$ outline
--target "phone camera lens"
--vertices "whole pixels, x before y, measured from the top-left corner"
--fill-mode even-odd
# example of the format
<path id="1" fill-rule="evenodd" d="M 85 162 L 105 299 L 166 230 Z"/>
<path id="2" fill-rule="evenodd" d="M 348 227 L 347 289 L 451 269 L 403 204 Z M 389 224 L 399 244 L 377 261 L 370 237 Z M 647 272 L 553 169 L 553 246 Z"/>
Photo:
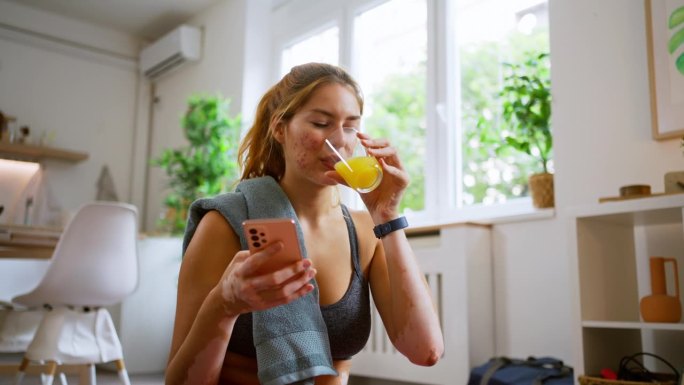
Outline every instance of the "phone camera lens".
<path id="1" fill-rule="evenodd" d="M 257 232 L 257 230 L 252 228 L 253 229 L 249 229 L 249 233 L 252 234 L 256 234 Z"/>
<path id="2" fill-rule="evenodd" d="M 258 242 L 254 242 L 253 245 L 253 246 L 257 248 L 261 246 L 262 245 Z"/>
<path id="3" fill-rule="evenodd" d="M 251 238 L 253 241 L 258 241 L 259 239 L 259 237 L 255 235 L 252 235 Z"/>

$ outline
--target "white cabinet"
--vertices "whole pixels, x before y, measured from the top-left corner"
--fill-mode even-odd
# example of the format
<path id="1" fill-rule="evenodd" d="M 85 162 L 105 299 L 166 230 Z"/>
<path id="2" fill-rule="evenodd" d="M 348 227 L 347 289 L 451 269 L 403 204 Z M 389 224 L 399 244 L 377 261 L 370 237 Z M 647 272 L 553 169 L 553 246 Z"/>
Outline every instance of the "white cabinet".
<path id="1" fill-rule="evenodd" d="M 626 355 L 644 351 L 662 356 L 680 369 L 684 368 L 684 319 L 677 323 L 657 323 L 643 322 L 639 308 L 639 299 L 651 293 L 649 262 L 650 256 L 676 257 L 679 267 L 678 275 L 680 283 L 684 282 L 684 231 L 683 220 L 684 194 L 620 201 L 573 208 L 566 212 L 569 220 L 570 278 L 574 284 L 575 344 L 575 374 L 595 375 L 603 368 L 617 369 L 620 358 Z M 668 293 L 674 294 L 674 273 L 669 268 L 668 281 Z M 654 366 L 657 371 L 668 371 L 662 367 Z M 654 365 L 654 361 L 647 361 L 646 366 Z M 684 293 L 679 293 L 681 299 Z"/>

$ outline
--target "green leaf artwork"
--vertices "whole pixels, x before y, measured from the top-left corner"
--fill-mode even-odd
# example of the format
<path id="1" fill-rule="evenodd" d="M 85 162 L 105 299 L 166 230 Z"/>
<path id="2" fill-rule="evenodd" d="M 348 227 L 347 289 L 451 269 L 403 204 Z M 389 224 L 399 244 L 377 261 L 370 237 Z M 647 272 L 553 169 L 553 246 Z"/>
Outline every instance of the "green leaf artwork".
<path id="1" fill-rule="evenodd" d="M 684 44 L 684 6 L 674 9 L 669 18 L 669 28 L 674 31 L 674 32 L 669 41 L 668 48 L 670 54 L 674 54 L 677 49 Z M 678 71 L 684 76 L 684 53 L 682 53 L 675 59 L 675 65 Z M 680 28 L 677 31 L 676 28 Z"/>

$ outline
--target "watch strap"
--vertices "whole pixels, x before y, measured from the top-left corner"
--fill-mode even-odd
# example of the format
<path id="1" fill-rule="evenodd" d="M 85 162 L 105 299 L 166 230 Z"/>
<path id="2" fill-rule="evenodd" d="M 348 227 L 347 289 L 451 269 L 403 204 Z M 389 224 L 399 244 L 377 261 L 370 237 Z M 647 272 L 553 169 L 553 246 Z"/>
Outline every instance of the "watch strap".
<path id="1" fill-rule="evenodd" d="M 409 225 L 405 216 L 400 217 L 382 224 L 377 225 L 373 228 L 376 238 L 380 239 L 394 231 L 406 228 Z"/>

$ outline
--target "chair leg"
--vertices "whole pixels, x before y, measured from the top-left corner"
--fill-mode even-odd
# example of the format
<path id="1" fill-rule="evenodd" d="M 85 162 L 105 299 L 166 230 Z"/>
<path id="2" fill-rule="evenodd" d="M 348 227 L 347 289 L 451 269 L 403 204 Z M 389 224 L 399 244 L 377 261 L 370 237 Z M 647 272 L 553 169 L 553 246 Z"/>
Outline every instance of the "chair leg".
<path id="1" fill-rule="evenodd" d="M 30 362 L 26 357 L 24 357 L 21 363 L 15 376 L 15 378 L 14 385 L 20 385 L 25 375 L 26 371 L 27 368 Z"/>
<path id="2" fill-rule="evenodd" d="M 64 372 L 60 372 L 59 374 L 60 380 L 61 385 L 68 385 L 67 379 L 66 376 Z"/>
<path id="3" fill-rule="evenodd" d="M 86 364 L 81 367 L 79 378 L 79 385 L 96 385 L 96 381 L 95 364 Z"/>
<path id="4" fill-rule="evenodd" d="M 123 385 L 131 385 L 130 381 L 123 359 L 120 359 L 115 361 L 119 377 Z"/>
<path id="5" fill-rule="evenodd" d="M 53 383 L 57 367 L 57 362 L 55 361 L 48 361 L 47 366 L 47 374 L 45 380 L 44 385 L 52 385 Z"/>

